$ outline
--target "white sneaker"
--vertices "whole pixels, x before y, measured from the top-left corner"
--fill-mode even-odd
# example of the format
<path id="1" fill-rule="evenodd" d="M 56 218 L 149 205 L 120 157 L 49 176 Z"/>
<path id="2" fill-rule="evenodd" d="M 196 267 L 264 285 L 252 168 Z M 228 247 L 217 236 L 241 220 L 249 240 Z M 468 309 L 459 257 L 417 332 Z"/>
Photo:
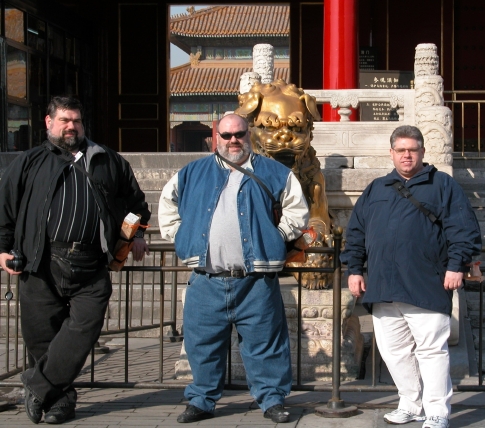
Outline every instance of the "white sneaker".
<path id="1" fill-rule="evenodd" d="M 383 416 L 384 421 L 390 424 L 404 424 L 415 421 L 424 421 L 426 418 L 423 416 L 419 416 L 399 408 Z M 424 424 L 422 428 L 425 428 Z"/>
<path id="2" fill-rule="evenodd" d="M 426 420 L 422 426 L 422 428 L 449 428 L 449 420 L 444 417 L 433 416 L 426 418 Z"/>

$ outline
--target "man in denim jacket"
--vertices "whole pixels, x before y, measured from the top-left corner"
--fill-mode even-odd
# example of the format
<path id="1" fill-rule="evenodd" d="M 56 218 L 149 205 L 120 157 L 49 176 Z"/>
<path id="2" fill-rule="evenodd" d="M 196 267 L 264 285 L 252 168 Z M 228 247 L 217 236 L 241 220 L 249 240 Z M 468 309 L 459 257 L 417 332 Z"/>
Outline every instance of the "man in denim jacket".
<path id="1" fill-rule="evenodd" d="M 235 114 L 223 116 L 218 126 L 217 149 L 222 157 L 254 173 L 269 189 L 282 206 L 282 216 L 278 225 L 274 225 L 271 199 L 255 180 L 235 169 L 215 155 L 192 162 L 177 173 L 163 189 L 159 206 L 159 222 L 162 238 L 174 241 L 177 255 L 194 270 L 188 282 L 184 308 L 184 342 L 193 376 L 193 383 L 186 387 L 185 395 L 189 402 L 187 409 L 176 419 L 181 423 L 193 422 L 213 417 L 216 402 L 221 396 L 224 385 L 227 354 L 230 342 L 232 323 L 237 328 L 240 349 L 251 393 L 267 417 L 276 423 L 289 421 L 289 413 L 283 408 L 284 398 L 291 390 L 292 379 L 288 331 L 277 273 L 284 267 L 286 256 L 285 242 L 299 237 L 308 220 L 308 206 L 297 178 L 289 169 L 277 161 L 252 153 L 247 120 Z"/>

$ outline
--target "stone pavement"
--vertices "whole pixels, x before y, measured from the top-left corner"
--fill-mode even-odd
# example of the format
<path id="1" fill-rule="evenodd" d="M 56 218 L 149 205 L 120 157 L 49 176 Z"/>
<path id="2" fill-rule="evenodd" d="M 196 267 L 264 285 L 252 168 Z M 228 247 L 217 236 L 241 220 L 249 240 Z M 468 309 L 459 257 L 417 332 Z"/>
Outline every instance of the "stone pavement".
<path id="1" fill-rule="evenodd" d="M 68 427 L 91 427 L 95 428 L 126 427 L 146 428 L 151 427 L 174 427 L 189 426 L 176 423 L 176 416 L 186 408 L 182 389 L 155 390 L 151 389 L 84 389 L 79 389 L 79 396 L 75 419 L 62 425 Z M 304 392 L 298 391 L 291 394 L 285 402 L 291 416 L 291 421 L 283 426 L 290 428 L 294 427 L 303 428 L 376 428 L 391 427 L 382 420 L 383 414 L 394 408 L 397 398 L 396 394 L 384 393 L 345 393 L 341 396 L 345 401 L 345 405 L 353 404 L 358 407 L 357 415 L 347 418 L 324 418 L 315 414 L 314 407 L 324 405 L 332 395 L 327 392 Z M 254 428 L 259 427 L 273 427 L 277 425 L 265 418 L 246 391 L 226 391 L 216 407 L 215 418 L 190 425 L 190 426 Z M 459 392 L 454 395 L 451 428 L 485 428 L 485 393 L 465 393 Z M 0 413 L 0 427 L 33 427 L 26 415 L 22 404 Z M 422 423 L 414 422 L 406 425 L 407 428 L 420 428 Z M 42 421 L 38 426 L 48 426 Z"/>
<path id="2" fill-rule="evenodd" d="M 79 388 L 78 405 L 76 411 L 76 418 L 62 425 L 68 427 L 91 427 L 95 428 L 122 427 L 182 427 L 176 421 L 177 416 L 185 409 L 186 402 L 183 396 L 183 389 L 178 382 L 168 389 L 146 388 L 142 389 L 118 388 Z M 376 428 L 391 427 L 381 419 L 385 413 L 395 408 L 398 398 L 395 392 L 342 392 L 340 396 L 346 406 L 357 406 L 357 415 L 347 418 L 324 418 L 315 413 L 315 407 L 326 406 L 331 397 L 331 392 L 293 391 L 287 399 L 285 404 L 291 415 L 290 422 L 281 426 L 304 428 Z M 215 418 L 190 425 L 190 426 L 255 428 L 260 427 L 275 427 L 273 422 L 265 418 L 246 390 L 225 390 L 223 396 L 216 406 Z M 155 382 L 158 376 L 158 341 L 151 339 L 130 339 L 130 361 L 129 382 Z M 485 392 L 455 392 L 453 399 L 451 428 L 485 428 Z M 110 349 L 110 353 L 96 355 L 95 366 L 95 381 L 124 381 L 124 353 L 119 338 L 106 343 Z M 0 427 L 34 427 L 26 415 L 23 404 L 23 390 L 18 387 L 0 388 L 0 400 L 11 403 L 0 415 Z M 180 343 L 166 343 L 164 347 L 164 367 L 163 374 L 164 384 L 171 385 L 174 365 L 180 350 Z M 78 381 L 88 381 L 90 377 L 90 363 L 89 359 Z M 407 423 L 406 428 L 421 428 L 422 422 Z M 49 426 L 42 421 L 39 426 Z M 17 375 L 13 381 L 19 380 Z"/>

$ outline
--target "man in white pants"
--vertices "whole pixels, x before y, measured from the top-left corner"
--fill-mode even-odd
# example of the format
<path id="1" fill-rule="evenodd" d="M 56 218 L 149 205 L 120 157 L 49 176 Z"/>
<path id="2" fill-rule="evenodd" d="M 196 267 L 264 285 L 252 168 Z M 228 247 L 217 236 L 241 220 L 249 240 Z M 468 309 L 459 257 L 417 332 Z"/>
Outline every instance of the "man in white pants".
<path id="1" fill-rule="evenodd" d="M 481 249 L 481 234 L 475 215 L 464 192 L 452 177 L 423 162 L 425 150 L 423 136 L 417 127 L 399 126 L 391 136 L 390 154 L 395 168 L 389 175 L 374 180 L 365 190 L 357 202 L 347 228 L 346 247 L 341 256 L 342 263 L 348 266 L 348 286 L 354 297 L 363 295 L 362 303 L 373 316 L 374 330 L 378 348 L 398 389 L 400 399 L 398 409 L 383 416 L 384 420 L 392 425 L 424 420 L 422 428 L 448 428 L 451 409 L 452 386 L 449 370 L 449 356 L 447 342 L 450 331 L 450 318 L 452 307 L 452 292 L 462 286 L 463 277 L 473 256 L 479 254 Z M 368 279 L 366 283 L 363 276 L 365 262 L 367 266 Z"/>

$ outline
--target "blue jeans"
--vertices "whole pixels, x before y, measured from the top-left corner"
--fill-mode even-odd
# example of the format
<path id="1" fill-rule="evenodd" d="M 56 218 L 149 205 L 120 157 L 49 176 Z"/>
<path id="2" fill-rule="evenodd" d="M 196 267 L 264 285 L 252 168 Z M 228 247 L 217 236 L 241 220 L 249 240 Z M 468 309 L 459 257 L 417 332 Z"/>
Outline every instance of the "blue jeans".
<path id="1" fill-rule="evenodd" d="M 100 252 L 76 252 L 68 257 L 83 262 L 94 260 L 101 261 L 97 267 L 82 271 L 62 269 L 53 261 L 56 256 L 67 256 L 68 249 L 52 249 L 52 254 L 47 249 L 38 271 L 34 273 L 25 272 L 21 274 L 19 287 L 22 334 L 29 353 L 30 368 L 20 376 L 26 388 L 47 407 L 53 404 L 64 406 L 75 404 L 76 392 L 71 385 L 81 370 L 92 347 L 97 341 L 104 322 L 104 316 L 112 289 L 106 265 L 106 257 Z"/>
<path id="2" fill-rule="evenodd" d="M 250 393 L 264 412 L 272 406 L 284 403 L 284 397 L 291 392 L 292 378 L 288 330 L 284 308 L 277 275 L 250 275 L 241 279 L 212 277 L 194 272 L 191 276 L 187 286 L 184 309 L 184 343 L 193 376 L 193 383 L 186 387 L 185 395 L 190 404 L 208 412 L 214 412 L 215 404 L 222 394 L 225 380 L 227 353 L 229 348 L 232 323 L 237 328 L 240 350 L 246 373 Z"/>

